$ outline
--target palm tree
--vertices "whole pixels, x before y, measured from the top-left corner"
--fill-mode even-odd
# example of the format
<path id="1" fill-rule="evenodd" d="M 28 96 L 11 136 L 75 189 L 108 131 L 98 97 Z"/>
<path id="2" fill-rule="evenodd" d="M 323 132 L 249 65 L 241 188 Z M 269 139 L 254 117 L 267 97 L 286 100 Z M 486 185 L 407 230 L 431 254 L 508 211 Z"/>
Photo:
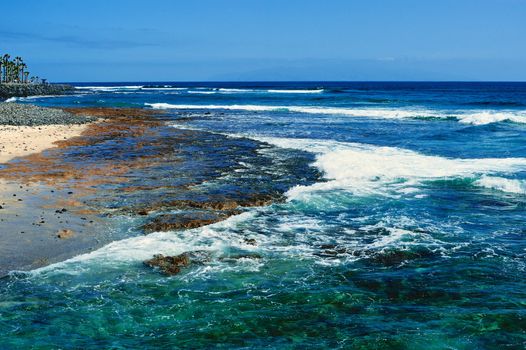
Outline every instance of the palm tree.
<path id="1" fill-rule="evenodd" d="M 6 77 L 6 81 L 7 83 L 11 83 L 12 82 L 13 74 L 14 63 L 11 61 L 7 61 L 6 71 L 7 69 Z"/>
<path id="2" fill-rule="evenodd" d="M 16 56 L 13 61 L 14 66 L 13 73 L 13 82 L 20 82 L 20 78 L 19 80 L 20 74 L 20 69 L 22 62 L 22 61 L 21 57 L 17 56 Z"/>
<path id="3" fill-rule="evenodd" d="M 28 67 L 27 66 L 25 63 L 21 63 L 20 66 L 20 77 L 19 81 L 22 83 L 24 83 L 24 69 Z"/>
<path id="4" fill-rule="evenodd" d="M 10 68 L 10 81 L 11 83 L 16 82 L 17 77 L 18 73 L 18 66 L 15 60 L 10 63 L 11 70 Z"/>
<path id="5" fill-rule="evenodd" d="M 16 56 L 13 60 L 8 53 L 3 55 L 0 54 L 0 84 L 5 83 L 17 83 L 26 84 L 30 83 L 39 84 L 45 84 L 47 83 L 46 79 L 41 79 L 37 76 L 30 76 L 30 74 L 27 70 L 28 67 L 20 56 Z"/>
<path id="6" fill-rule="evenodd" d="M 9 68 L 8 66 L 10 62 L 9 59 L 10 59 L 10 55 L 6 54 L 4 54 L 2 58 L 2 62 L 4 67 L 4 82 L 8 83 L 7 82 L 9 72 L 8 69 Z"/>

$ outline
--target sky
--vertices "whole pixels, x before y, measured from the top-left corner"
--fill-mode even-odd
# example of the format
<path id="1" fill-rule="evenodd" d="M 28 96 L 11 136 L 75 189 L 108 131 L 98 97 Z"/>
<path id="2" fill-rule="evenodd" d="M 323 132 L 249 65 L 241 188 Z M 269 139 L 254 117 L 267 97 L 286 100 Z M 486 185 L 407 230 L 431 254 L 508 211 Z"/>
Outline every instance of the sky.
<path id="1" fill-rule="evenodd" d="M 155 81 L 270 81 L 329 80 L 362 81 L 371 80 L 390 81 L 461 80 L 526 81 L 526 0 L 266 0 L 24 0 L 2 1 L 0 28 L 0 52 L 23 57 L 32 73 L 56 82 Z"/>

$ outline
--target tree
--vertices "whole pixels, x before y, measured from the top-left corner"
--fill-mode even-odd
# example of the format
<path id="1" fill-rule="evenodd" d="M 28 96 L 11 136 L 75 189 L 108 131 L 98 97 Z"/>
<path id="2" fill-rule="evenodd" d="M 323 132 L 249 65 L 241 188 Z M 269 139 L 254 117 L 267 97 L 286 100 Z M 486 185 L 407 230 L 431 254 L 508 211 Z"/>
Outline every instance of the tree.
<path id="1" fill-rule="evenodd" d="M 20 56 L 16 56 L 12 61 L 9 54 L 0 55 L 0 84 L 5 83 L 15 83 L 26 84 L 31 83 L 42 84 L 46 83 L 46 79 L 41 79 L 37 76 L 33 77 L 30 77 L 30 74 L 27 70 L 28 67 Z"/>
<path id="2" fill-rule="evenodd" d="M 28 67 L 27 66 L 25 63 L 21 63 L 20 66 L 20 77 L 19 81 L 22 83 L 24 83 L 24 69 Z"/>
<path id="3" fill-rule="evenodd" d="M 8 81 L 9 71 L 10 55 L 6 54 L 4 54 L 2 58 L 2 61 L 4 68 L 3 80 L 6 84 Z"/>

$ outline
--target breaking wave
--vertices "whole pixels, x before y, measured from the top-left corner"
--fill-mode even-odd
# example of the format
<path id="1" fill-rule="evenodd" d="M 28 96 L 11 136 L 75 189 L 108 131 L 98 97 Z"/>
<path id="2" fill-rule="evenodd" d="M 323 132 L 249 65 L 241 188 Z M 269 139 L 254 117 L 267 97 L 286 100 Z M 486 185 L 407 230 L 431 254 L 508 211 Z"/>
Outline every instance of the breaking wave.
<path id="1" fill-rule="evenodd" d="M 511 179 L 499 177 L 489 176 L 483 176 L 475 182 L 475 185 L 486 188 L 499 191 L 510 193 L 522 194 L 526 194 L 526 185 L 525 181 L 515 179 Z"/>
<path id="2" fill-rule="evenodd" d="M 474 184 L 506 192 L 524 193 L 524 184 L 516 180 L 487 176 L 502 173 L 506 174 L 526 170 L 526 158 L 484 158 L 474 159 L 448 158 L 437 156 L 425 155 L 409 150 L 393 147 L 384 147 L 355 143 L 347 143 L 332 141 L 322 141 L 307 139 L 295 139 L 264 137 L 256 137 L 258 140 L 284 148 L 297 149 L 316 153 L 316 160 L 313 164 L 325 174 L 327 182 L 322 182 L 307 186 L 297 186 L 289 190 L 287 194 L 289 199 L 300 199 L 308 197 L 314 193 L 336 190 L 342 190 L 349 191 L 356 195 L 414 195 L 422 181 L 429 181 L 452 178 L 481 178 Z"/>
<path id="3" fill-rule="evenodd" d="M 231 110 L 269 112 L 274 112 L 278 111 L 287 112 L 328 115 L 343 115 L 353 117 L 363 117 L 383 119 L 424 119 L 428 118 L 437 119 L 455 119 L 464 124 L 483 125 L 498 122 L 508 121 L 518 123 L 526 123 L 526 111 L 471 111 L 467 112 L 443 111 L 424 109 L 411 109 L 363 108 L 328 107 L 308 106 L 246 105 L 194 105 L 161 103 L 146 103 L 145 105 L 155 109 L 195 109 L 218 110 Z"/>

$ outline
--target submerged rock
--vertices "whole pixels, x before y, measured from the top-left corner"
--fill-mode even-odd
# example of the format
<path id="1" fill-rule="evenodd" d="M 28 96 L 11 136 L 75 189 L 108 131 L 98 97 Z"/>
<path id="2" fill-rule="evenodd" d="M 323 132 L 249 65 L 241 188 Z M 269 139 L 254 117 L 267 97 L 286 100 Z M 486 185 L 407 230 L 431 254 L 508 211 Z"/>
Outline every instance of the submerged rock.
<path id="1" fill-rule="evenodd" d="M 245 244 L 250 245 L 255 245 L 253 246 L 257 245 L 257 241 L 253 238 L 244 238 L 244 240 L 243 240 Z"/>
<path id="2" fill-rule="evenodd" d="M 191 212 L 187 213 L 167 214 L 159 215 L 150 222 L 144 225 L 142 229 L 147 233 L 162 231 L 167 231 L 185 229 L 192 229 L 215 223 L 225 219 L 228 216 L 209 212 Z"/>
<path id="3" fill-rule="evenodd" d="M 232 215 L 241 213 L 240 208 L 266 206 L 282 199 L 279 197 L 262 194 L 248 198 L 242 198 L 237 200 L 227 199 L 200 201 L 183 199 L 179 200 L 165 201 L 151 204 L 145 207 L 136 208 L 134 211 L 140 215 L 146 215 L 151 212 L 166 209 L 180 209 L 184 210 L 191 209 L 214 210 L 228 212 Z"/>
<path id="4" fill-rule="evenodd" d="M 157 268 L 164 273 L 168 275 L 175 275 L 181 272 L 181 268 L 189 266 L 191 264 L 202 264 L 206 262 L 210 261 L 210 253 L 206 251 L 195 251 L 191 252 L 186 252 L 179 255 L 173 256 L 165 256 L 161 254 L 154 255 L 152 259 L 147 260 L 143 262 L 147 267 Z"/>
<path id="5" fill-rule="evenodd" d="M 257 260 L 262 259 L 262 255 L 255 253 L 248 253 L 246 254 L 237 254 L 224 257 L 220 257 L 219 260 L 225 262 L 234 262 L 241 259 L 246 259 Z"/>

